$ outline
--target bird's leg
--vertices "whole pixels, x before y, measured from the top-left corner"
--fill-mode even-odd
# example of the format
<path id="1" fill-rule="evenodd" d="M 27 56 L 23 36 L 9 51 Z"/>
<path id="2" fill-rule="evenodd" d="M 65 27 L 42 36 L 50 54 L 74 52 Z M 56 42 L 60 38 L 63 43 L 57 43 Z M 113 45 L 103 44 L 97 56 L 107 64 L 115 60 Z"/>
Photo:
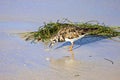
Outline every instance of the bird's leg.
<path id="1" fill-rule="evenodd" d="M 70 48 L 69 46 L 69 51 L 72 51 L 73 49 L 73 47 L 74 43 L 72 41 Z"/>

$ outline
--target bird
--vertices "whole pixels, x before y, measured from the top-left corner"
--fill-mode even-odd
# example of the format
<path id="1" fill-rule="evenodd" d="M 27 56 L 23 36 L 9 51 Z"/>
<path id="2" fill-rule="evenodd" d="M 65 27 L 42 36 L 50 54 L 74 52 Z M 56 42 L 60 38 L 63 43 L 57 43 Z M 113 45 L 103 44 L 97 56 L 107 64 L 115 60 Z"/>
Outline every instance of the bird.
<path id="1" fill-rule="evenodd" d="M 83 28 L 75 26 L 66 26 L 62 28 L 58 31 L 58 33 L 51 37 L 50 42 L 50 43 L 49 47 L 53 47 L 55 43 L 60 42 L 69 42 L 72 44 L 69 46 L 69 50 L 72 51 L 73 49 L 74 43 L 75 41 L 84 37 L 90 33 L 88 32 L 94 31 L 92 30 L 97 30 L 97 28 Z"/>

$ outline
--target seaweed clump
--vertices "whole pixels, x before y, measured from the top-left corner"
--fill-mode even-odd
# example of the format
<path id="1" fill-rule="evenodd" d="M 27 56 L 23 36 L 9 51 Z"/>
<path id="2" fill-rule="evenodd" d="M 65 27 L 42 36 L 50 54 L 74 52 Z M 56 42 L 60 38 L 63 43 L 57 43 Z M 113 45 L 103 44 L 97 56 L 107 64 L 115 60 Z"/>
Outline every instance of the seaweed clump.
<path id="1" fill-rule="evenodd" d="M 58 22 L 60 21 L 54 22 L 45 23 L 42 27 L 41 25 L 37 31 L 36 31 L 24 33 L 24 34 L 23 38 L 24 37 L 26 41 L 31 40 L 33 42 L 40 41 L 45 42 L 49 42 L 51 38 L 52 37 L 58 33 L 60 29 L 68 26 L 75 26 L 77 27 L 89 29 L 89 28 L 93 29 L 97 29 L 98 30 L 94 30 L 88 33 L 88 35 L 93 35 L 102 36 L 111 37 L 120 36 L 120 32 L 118 32 L 114 29 L 120 28 L 120 27 L 111 27 L 99 24 L 98 22 L 94 24 L 89 22 L 83 23 L 74 23 L 66 19 L 64 21 Z"/>

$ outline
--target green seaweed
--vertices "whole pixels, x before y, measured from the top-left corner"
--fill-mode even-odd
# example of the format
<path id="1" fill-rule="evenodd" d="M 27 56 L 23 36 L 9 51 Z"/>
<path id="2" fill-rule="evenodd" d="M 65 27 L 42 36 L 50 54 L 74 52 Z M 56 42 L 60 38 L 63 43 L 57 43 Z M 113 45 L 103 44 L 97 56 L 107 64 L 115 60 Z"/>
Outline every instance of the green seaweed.
<path id="1" fill-rule="evenodd" d="M 98 22 L 94 24 L 92 23 L 87 23 L 89 22 L 85 23 L 74 23 L 70 21 L 69 22 L 66 18 L 66 20 L 60 22 L 56 21 L 58 22 L 52 22 L 46 23 L 42 26 L 40 26 L 38 30 L 33 32 L 31 32 L 28 34 L 26 34 L 30 36 L 26 36 L 26 40 L 32 40 L 32 42 L 37 41 L 47 42 L 50 41 L 51 37 L 57 34 L 60 29 L 67 26 L 74 26 L 84 28 L 94 28 L 92 29 L 97 28 L 97 30 L 94 30 L 88 33 L 88 35 L 93 35 L 104 36 L 111 37 L 120 36 L 120 32 L 117 32 L 115 29 L 119 28 L 120 28 L 120 27 L 115 27 L 115 28 L 114 30 L 114 27 L 110 27 L 103 25 L 99 24 Z"/>

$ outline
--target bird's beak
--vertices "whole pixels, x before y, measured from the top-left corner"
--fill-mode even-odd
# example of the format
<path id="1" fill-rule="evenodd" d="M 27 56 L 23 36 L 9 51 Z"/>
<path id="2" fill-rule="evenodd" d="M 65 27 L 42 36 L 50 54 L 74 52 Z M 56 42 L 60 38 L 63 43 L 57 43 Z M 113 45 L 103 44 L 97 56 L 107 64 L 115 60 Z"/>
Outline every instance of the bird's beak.
<path id="1" fill-rule="evenodd" d="M 49 46 L 49 48 L 51 48 L 55 45 L 51 42 Z"/>
<path id="2" fill-rule="evenodd" d="M 51 41 L 51 42 L 49 46 L 51 48 L 54 46 L 57 41 L 55 40 Z"/>

